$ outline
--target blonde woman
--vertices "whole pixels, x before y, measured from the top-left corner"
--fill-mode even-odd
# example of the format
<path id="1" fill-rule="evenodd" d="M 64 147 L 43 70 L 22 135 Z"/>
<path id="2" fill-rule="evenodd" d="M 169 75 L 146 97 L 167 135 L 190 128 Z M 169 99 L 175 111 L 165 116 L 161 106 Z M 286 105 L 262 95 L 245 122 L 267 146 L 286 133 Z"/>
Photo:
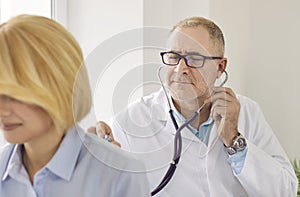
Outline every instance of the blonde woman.
<path id="1" fill-rule="evenodd" d="M 137 196 L 141 197 L 150 195 L 145 177 L 141 174 L 132 172 L 136 169 L 143 169 L 137 161 L 103 140 L 99 140 L 90 134 L 86 134 L 76 123 L 82 119 L 91 110 L 91 93 L 87 75 L 83 62 L 83 56 L 79 45 L 70 33 L 55 21 L 41 16 L 21 15 L 13 18 L 0 26 L 0 129 L 9 144 L 0 149 L 0 196 L 11 197 L 19 196 L 26 197 L 39 196 L 48 197 L 55 197 L 118 196 Z"/>

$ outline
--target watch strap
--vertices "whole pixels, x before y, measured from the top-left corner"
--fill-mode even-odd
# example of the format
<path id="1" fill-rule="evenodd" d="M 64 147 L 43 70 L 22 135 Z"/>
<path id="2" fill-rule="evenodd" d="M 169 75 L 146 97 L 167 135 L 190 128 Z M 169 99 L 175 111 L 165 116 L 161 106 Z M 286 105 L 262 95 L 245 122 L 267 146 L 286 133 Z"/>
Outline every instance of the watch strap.
<path id="1" fill-rule="evenodd" d="M 224 145 L 226 149 L 226 152 L 230 155 L 232 155 L 238 152 L 243 151 L 246 147 L 247 145 L 246 140 L 242 134 L 238 132 L 238 134 L 233 140 L 233 144 L 229 147 L 227 147 Z"/>

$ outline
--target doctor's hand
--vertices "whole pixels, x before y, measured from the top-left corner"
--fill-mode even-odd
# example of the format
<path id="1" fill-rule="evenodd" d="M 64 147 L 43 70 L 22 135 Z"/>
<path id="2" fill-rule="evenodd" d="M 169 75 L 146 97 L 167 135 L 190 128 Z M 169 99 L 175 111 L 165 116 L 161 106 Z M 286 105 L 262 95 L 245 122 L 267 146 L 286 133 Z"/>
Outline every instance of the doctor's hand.
<path id="1" fill-rule="evenodd" d="M 233 141 L 233 140 L 238 134 L 238 120 L 240 109 L 240 104 L 236 96 L 232 90 L 232 89 L 225 87 L 215 87 L 212 89 L 214 93 L 206 102 L 210 102 L 212 103 L 210 116 L 216 121 L 216 124 L 218 128 L 219 134 L 224 144 L 228 147 L 232 145 Z"/>
<path id="2" fill-rule="evenodd" d="M 119 147 L 121 147 L 121 144 L 119 142 L 115 141 L 114 136 L 113 136 L 111 128 L 104 122 L 103 121 L 99 121 L 98 123 L 97 121 L 96 127 L 90 127 L 87 131 L 88 133 L 92 133 L 97 135 L 97 136 L 102 138 Z"/>

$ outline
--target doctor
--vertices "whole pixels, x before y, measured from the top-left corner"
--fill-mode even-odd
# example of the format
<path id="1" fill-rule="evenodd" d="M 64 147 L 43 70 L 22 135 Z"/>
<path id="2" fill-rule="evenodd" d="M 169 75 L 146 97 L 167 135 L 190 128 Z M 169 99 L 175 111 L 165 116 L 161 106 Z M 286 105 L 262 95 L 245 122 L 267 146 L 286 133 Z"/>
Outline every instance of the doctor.
<path id="1" fill-rule="evenodd" d="M 127 108 L 112 119 L 111 127 L 113 134 L 109 128 L 102 129 L 103 133 L 109 134 L 113 139 L 113 143 L 120 142 L 123 149 L 140 154 L 149 170 L 148 174 L 151 188 L 155 188 L 161 180 L 168 167 L 167 162 L 172 160 L 173 148 L 173 140 L 175 131 L 171 119 L 168 115 L 168 99 L 173 110 L 174 116 L 179 125 L 183 124 L 204 103 L 204 107 L 200 113 L 182 132 L 183 145 L 181 158 L 173 177 L 169 183 L 157 196 L 168 197 L 176 197 L 187 196 L 191 197 L 208 196 L 218 197 L 223 196 L 268 196 L 272 197 L 295 196 L 297 188 L 297 180 L 287 156 L 264 117 L 258 104 L 247 97 L 235 94 L 233 90 L 227 87 L 214 86 L 215 82 L 225 74 L 227 60 L 224 56 L 224 39 L 223 34 L 219 27 L 210 20 L 200 17 L 192 17 L 181 21 L 172 29 L 169 40 L 169 49 L 161 54 L 162 60 L 167 68 L 166 80 L 167 88 L 167 99 L 162 89 L 131 103 Z M 105 124 L 99 123 L 100 129 Z"/>

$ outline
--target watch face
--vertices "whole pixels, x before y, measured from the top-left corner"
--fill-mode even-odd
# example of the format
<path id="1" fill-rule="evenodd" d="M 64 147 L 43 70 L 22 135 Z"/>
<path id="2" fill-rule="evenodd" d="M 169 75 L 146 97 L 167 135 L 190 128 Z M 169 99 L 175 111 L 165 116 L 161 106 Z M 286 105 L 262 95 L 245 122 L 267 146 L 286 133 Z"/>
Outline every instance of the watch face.
<path id="1" fill-rule="evenodd" d="M 234 143 L 237 151 L 239 151 L 244 150 L 244 149 L 246 145 L 246 141 L 242 136 L 235 140 L 236 143 Z"/>
<path id="2" fill-rule="evenodd" d="M 233 145 L 230 147 L 226 148 L 227 153 L 230 155 L 232 155 L 236 153 L 236 152 L 240 152 L 240 151 L 244 150 L 247 144 L 245 139 L 241 134 L 235 139 L 234 140 Z"/>

